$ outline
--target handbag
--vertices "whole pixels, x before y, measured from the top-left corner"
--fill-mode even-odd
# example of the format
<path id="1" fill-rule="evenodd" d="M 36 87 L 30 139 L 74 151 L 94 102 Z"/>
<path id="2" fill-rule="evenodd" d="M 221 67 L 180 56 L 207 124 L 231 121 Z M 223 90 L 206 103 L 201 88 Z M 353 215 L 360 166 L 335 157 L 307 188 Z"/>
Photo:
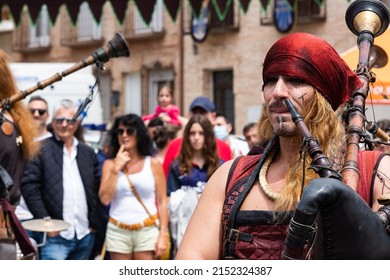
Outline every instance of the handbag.
<path id="1" fill-rule="evenodd" d="M 151 219 L 153 219 L 152 215 L 151 214 L 142 200 L 131 181 L 130 180 L 130 179 L 125 171 L 123 171 L 127 180 L 129 184 L 130 188 L 134 195 L 141 204 Z M 167 248 L 163 255 L 162 255 L 158 258 L 161 260 L 169 260 L 170 258 L 171 244 L 169 231 L 167 231 L 166 233 Z M 155 223 L 154 225 L 159 228 L 159 226 Z"/>

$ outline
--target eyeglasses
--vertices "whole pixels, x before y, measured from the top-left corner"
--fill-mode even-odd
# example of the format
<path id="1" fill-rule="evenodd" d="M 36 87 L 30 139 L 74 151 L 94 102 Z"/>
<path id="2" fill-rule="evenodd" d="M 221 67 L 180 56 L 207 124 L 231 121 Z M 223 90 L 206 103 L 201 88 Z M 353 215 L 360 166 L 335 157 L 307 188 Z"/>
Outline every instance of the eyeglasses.
<path id="1" fill-rule="evenodd" d="M 61 125 L 65 120 L 67 124 L 72 125 L 75 123 L 75 120 L 71 118 L 66 118 L 62 117 L 60 118 L 56 118 L 54 119 L 56 123 L 56 124 Z"/>
<path id="2" fill-rule="evenodd" d="M 47 111 L 48 110 L 43 109 L 37 109 L 31 108 L 33 109 L 30 109 L 31 114 L 32 114 L 34 115 L 37 110 L 40 116 L 44 115 Z"/>
<path id="3" fill-rule="evenodd" d="M 117 129 L 116 132 L 118 136 L 122 136 L 125 131 L 127 135 L 130 136 L 134 135 L 136 131 L 136 129 L 134 128 L 129 127 L 125 129 L 121 128 Z"/>

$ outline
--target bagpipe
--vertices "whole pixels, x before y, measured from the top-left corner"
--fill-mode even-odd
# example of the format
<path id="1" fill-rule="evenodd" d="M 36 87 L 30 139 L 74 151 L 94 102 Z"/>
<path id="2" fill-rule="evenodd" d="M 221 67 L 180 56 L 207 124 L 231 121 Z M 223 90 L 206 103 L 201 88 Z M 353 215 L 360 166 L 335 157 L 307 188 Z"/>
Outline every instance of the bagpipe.
<path id="1" fill-rule="evenodd" d="M 340 173 L 333 170 L 328 158 L 324 155 L 320 146 L 307 129 L 302 118 L 289 100 L 285 101 L 294 122 L 306 141 L 313 168 L 320 178 L 312 180 L 304 189 L 290 222 L 282 256 L 283 259 L 370 259 L 374 260 L 385 259 L 390 259 L 390 197 L 385 195 L 379 198 L 378 202 L 383 205 L 375 213 L 357 192 L 360 176 L 358 161 L 361 140 L 364 139 L 365 107 L 365 102 L 369 89 L 369 83 L 373 82 L 375 77 L 370 70 L 372 63 L 372 52 L 374 37 L 379 36 L 387 29 L 389 22 L 389 11 L 382 2 L 375 0 L 359 0 L 352 3 L 348 8 L 346 14 L 346 21 L 349 28 L 354 34 L 358 36 L 359 60 L 356 73 L 364 85 L 351 95 L 351 106 L 346 110 L 347 138 L 347 151 L 344 164 Z M 381 130 L 370 122 L 369 126 L 378 136 L 385 135 Z M 383 138 L 383 142 L 388 142 L 388 138 Z"/>
<path id="2" fill-rule="evenodd" d="M 16 216 L 14 212 L 13 206 L 9 204 L 7 198 L 8 192 L 13 188 L 13 182 L 11 177 L 5 169 L 0 165 L 0 259 L 13 259 L 19 255 L 15 250 L 15 240 L 20 248 L 20 254 L 23 259 L 35 259 L 37 253 L 36 249 L 31 242 L 24 228 Z M 128 57 L 130 54 L 127 44 L 121 34 L 116 33 L 112 39 L 105 46 L 98 49 L 84 59 L 67 69 L 39 82 L 34 86 L 25 90 L 20 91 L 11 97 L 0 100 L 0 127 L 4 124 L 3 110 L 11 108 L 14 103 L 18 102 L 34 92 L 42 89 L 81 69 L 94 63 L 100 66 L 111 58 L 115 58 L 124 56 Z M 77 119 L 78 117 L 92 100 L 92 92 L 82 103 L 79 107 L 73 119 Z M 43 225 L 49 224 L 53 225 L 55 221 L 51 220 Z M 11 248 L 2 241 L 10 242 Z M 54 231 L 59 229 L 52 230 L 46 229 L 38 231 Z M 11 254 L 7 253 L 11 250 Z"/>
<path id="3" fill-rule="evenodd" d="M 37 90 L 41 90 L 52 84 L 61 80 L 65 77 L 83 68 L 93 64 L 103 63 L 109 61 L 110 58 L 115 58 L 124 56 L 128 57 L 130 54 L 126 41 L 120 33 L 116 33 L 112 39 L 107 42 L 106 46 L 102 47 L 98 49 L 88 56 L 71 67 L 61 72 L 57 73 L 50 77 L 42 81 L 40 81 L 34 86 L 25 90 L 20 91 L 19 94 L 16 94 L 6 99 L 0 100 L 0 108 L 6 108 L 19 101 L 23 99 Z"/>

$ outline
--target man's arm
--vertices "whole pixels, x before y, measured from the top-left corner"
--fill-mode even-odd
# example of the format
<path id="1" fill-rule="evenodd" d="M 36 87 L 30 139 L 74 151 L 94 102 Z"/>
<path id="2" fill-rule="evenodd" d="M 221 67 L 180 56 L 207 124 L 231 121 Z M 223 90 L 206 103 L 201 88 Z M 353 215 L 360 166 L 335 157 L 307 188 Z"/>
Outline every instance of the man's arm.
<path id="1" fill-rule="evenodd" d="M 41 159 L 42 158 L 38 157 L 31 160 L 27 165 L 23 176 L 21 182 L 21 192 L 30 212 L 32 213 L 35 219 L 43 218 L 49 216 L 48 212 L 43 201 L 42 192 L 43 187 L 42 185 L 44 180 L 43 176 Z"/>

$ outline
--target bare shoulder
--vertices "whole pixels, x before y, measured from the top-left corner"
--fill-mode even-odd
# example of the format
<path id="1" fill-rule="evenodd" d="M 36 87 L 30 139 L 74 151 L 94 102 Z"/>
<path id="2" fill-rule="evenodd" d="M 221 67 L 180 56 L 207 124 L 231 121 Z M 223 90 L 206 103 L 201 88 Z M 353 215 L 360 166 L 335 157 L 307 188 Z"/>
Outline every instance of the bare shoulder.
<path id="1" fill-rule="evenodd" d="M 377 168 L 377 170 L 374 182 L 373 191 L 373 207 L 372 207 L 374 211 L 377 211 L 381 205 L 380 206 L 377 199 L 383 195 L 389 196 L 390 194 L 388 190 L 388 188 L 383 188 L 384 185 L 390 186 L 390 154 L 386 154 L 381 158 Z"/>
<path id="2" fill-rule="evenodd" d="M 214 173 L 207 182 L 205 192 L 209 190 L 210 188 L 212 192 L 218 190 L 218 193 L 221 189 L 225 190 L 228 174 L 234 160 L 232 159 L 222 164 Z"/>
<path id="3" fill-rule="evenodd" d="M 163 171 L 163 166 L 161 162 L 156 158 L 155 157 L 151 157 L 151 161 L 150 162 L 152 170 L 157 171 Z"/>
<path id="4" fill-rule="evenodd" d="M 390 154 L 385 154 L 380 161 L 378 167 L 379 172 L 383 173 L 387 175 L 390 175 Z"/>
<path id="5" fill-rule="evenodd" d="M 114 164 L 114 160 L 112 159 L 106 159 L 103 164 L 103 168 L 106 167 L 112 167 Z"/>
<path id="6" fill-rule="evenodd" d="M 151 157 L 151 163 L 152 167 L 162 167 L 162 165 L 160 161 L 155 157 Z"/>

